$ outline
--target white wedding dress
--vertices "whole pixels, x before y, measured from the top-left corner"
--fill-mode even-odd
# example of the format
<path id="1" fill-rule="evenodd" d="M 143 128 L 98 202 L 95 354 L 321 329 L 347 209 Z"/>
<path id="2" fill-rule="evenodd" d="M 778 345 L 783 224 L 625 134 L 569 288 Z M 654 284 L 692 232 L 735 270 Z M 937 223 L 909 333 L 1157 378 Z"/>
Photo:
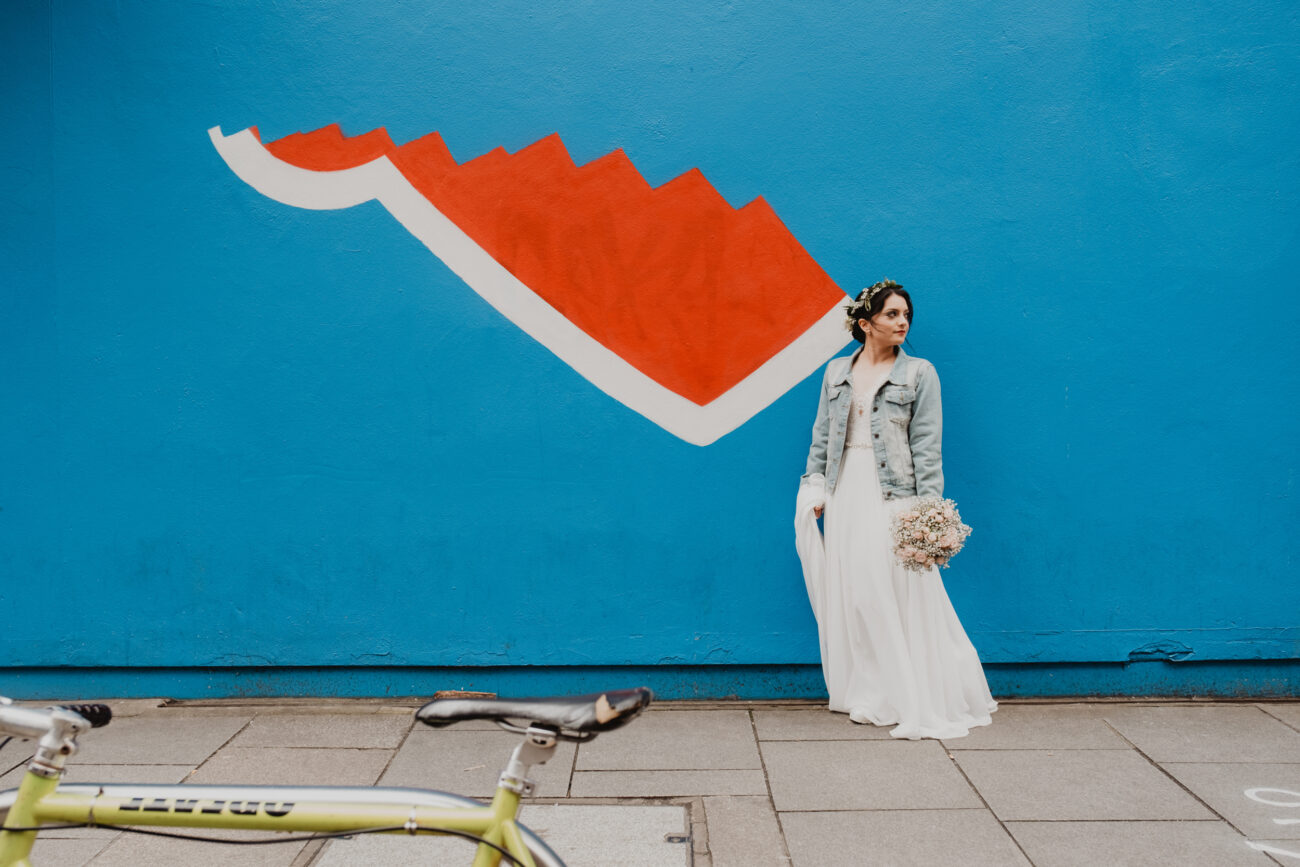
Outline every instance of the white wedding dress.
<path id="1" fill-rule="evenodd" d="M 824 540 L 811 509 L 824 498 L 816 483 L 802 485 L 796 511 L 796 539 L 819 632 L 823 670 L 832 711 L 849 713 L 853 722 L 895 726 L 890 734 L 896 738 L 953 738 L 966 735 L 972 727 L 988 725 L 997 706 L 990 693 L 978 656 L 955 614 L 936 567 L 920 572 L 905 570 L 895 559 L 889 525 L 893 513 L 911 501 L 907 498 L 885 501 L 880 488 L 870 436 L 870 404 L 884 376 L 869 389 L 855 390 L 843 459 L 835 491 L 825 497 Z"/>

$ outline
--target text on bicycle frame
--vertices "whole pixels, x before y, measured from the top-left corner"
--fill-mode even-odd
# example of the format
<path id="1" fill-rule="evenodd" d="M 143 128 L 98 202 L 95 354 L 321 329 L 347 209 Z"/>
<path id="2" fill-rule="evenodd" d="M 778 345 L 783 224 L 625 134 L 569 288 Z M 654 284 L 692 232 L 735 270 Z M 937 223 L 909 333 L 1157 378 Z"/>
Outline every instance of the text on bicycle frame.
<path id="1" fill-rule="evenodd" d="M 118 808 L 122 811 L 218 814 L 224 813 L 247 816 L 255 815 L 260 811 L 268 816 L 279 818 L 287 815 L 295 807 L 293 802 L 263 802 L 255 800 L 212 800 L 169 798 L 157 798 L 149 799 L 136 797 Z"/>

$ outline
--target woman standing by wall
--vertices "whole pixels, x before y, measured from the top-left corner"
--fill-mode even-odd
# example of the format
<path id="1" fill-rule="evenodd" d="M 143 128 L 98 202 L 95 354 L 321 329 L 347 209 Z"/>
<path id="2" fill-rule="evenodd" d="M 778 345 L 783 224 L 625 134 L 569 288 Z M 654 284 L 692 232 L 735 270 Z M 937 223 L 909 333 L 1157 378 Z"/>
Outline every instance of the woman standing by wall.
<path id="1" fill-rule="evenodd" d="M 833 359 L 827 366 L 796 516 L 800 554 L 819 629 L 823 667 L 832 711 L 848 713 L 853 723 L 896 726 L 890 734 L 897 738 L 946 738 L 966 735 L 971 727 L 989 724 L 995 707 L 978 658 L 951 605 L 936 567 L 908 571 L 896 560 L 889 531 L 890 517 L 917 497 L 943 496 L 940 387 L 934 366 L 901 350 L 913 319 L 912 301 L 901 285 L 887 279 L 863 290 L 847 309 L 847 328 L 864 345 L 850 356 Z M 815 521 L 824 514 L 824 540 Z"/>

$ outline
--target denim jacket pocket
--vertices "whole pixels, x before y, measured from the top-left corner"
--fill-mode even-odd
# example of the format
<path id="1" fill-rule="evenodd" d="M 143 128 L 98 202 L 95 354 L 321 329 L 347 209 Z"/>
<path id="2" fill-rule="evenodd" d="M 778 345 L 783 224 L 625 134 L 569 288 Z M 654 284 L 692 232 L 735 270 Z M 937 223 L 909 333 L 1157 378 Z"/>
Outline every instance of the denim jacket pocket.
<path id="1" fill-rule="evenodd" d="M 914 387 L 887 385 L 883 391 L 883 396 L 885 400 L 891 403 L 899 405 L 908 405 L 913 403 L 916 398 L 916 391 Z M 910 414 L 910 407 L 908 411 Z"/>
<path id="2" fill-rule="evenodd" d="M 890 467 L 895 469 L 895 483 L 907 487 L 915 485 L 914 462 L 909 440 L 910 417 L 894 417 L 889 419 L 885 426 L 885 447 Z"/>

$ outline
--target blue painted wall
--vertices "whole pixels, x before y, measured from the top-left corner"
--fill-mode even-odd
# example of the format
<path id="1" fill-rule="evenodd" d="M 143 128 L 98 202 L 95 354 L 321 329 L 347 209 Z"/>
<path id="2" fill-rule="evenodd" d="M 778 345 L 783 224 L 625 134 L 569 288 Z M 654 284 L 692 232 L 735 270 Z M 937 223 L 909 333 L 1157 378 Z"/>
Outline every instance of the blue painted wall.
<path id="1" fill-rule="evenodd" d="M 911 349 L 935 362 L 945 383 L 947 487 L 976 533 L 945 579 L 980 653 L 989 663 L 1104 663 L 1146 658 L 1295 661 L 1300 655 L 1300 584 L 1294 577 L 1300 243 L 1300 21 L 1293 3 L 822 4 L 445 4 L 79 3 L 20 0 L 3 12 L 3 97 L 0 324 L 0 665 L 23 669 L 268 666 L 777 666 L 815 663 L 817 644 L 792 545 L 792 504 L 817 397 L 814 376 L 712 446 L 689 446 L 608 397 L 499 315 L 374 203 L 343 211 L 301 211 L 264 198 L 230 173 L 205 132 L 257 125 L 266 141 L 337 122 L 351 135 L 384 125 L 399 143 L 439 129 L 459 160 L 560 132 L 579 164 L 622 147 L 654 185 L 697 166 L 736 207 L 762 194 L 833 280 L 850 291 L 886 275 L 906 283 L 918 305 Z"/>

